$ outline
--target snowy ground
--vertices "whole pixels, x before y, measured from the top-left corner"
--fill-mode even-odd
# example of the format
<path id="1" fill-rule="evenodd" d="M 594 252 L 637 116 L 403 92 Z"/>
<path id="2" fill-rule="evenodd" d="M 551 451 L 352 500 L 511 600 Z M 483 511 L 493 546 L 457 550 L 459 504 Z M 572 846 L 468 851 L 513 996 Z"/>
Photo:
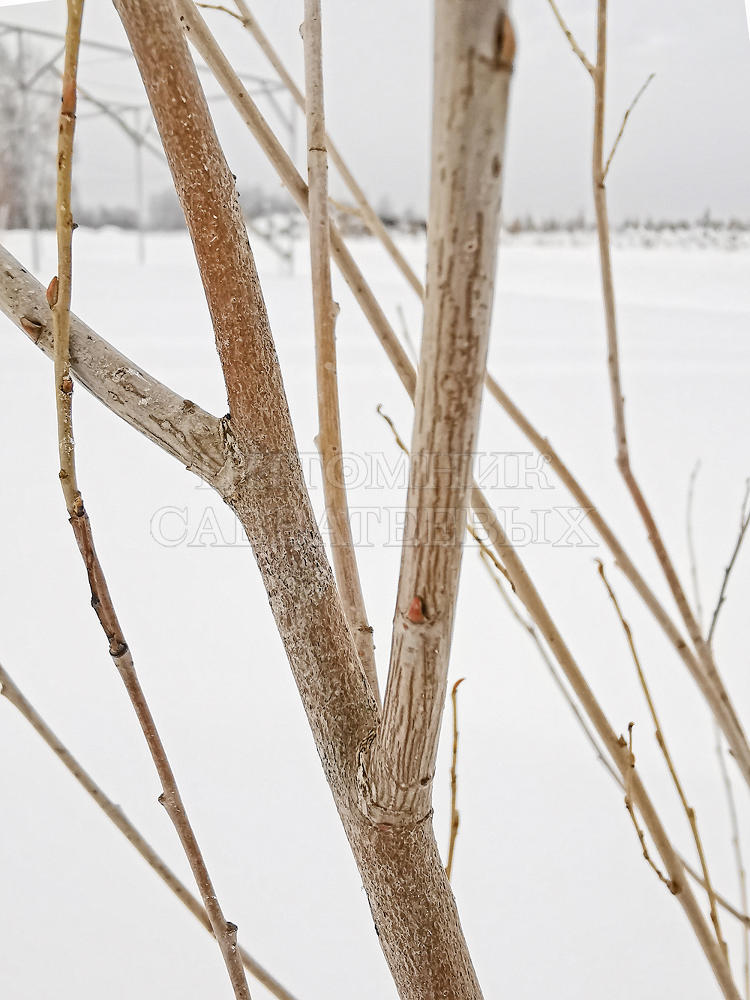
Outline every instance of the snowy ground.
<path id="1" fill-rule="evenodd" d="M 76 398 L 80 475 L 115 599 L 222 900 L 245 945 L 303 1000 L 383 1000 L 394 995 L 371 925 L 366 899 L 332 805 L 251 554 L 208 489 L 79 391 Z M 485 996 L 561 1000 L 701 1000 L 718 994 L 680 909 L 646 866 L 616 789 L 584 741 L 526 637 L 501 606 L 474 551 L 466 552 L 451 674 L 468 678 L 461 691 L 460 833 L 453 881 Z M 78 787 L 10 706 L 0 701 L 0 860 L 2 876 L 0 992 L 13 1000 L 152 997 L 161 1000 L 229 996 L 218 950 Z M 750 470 L 749 251 L 621 248 L 615 254 L 625 384 L 634 463 L 681 570 L 687 575 L 685 504 L 689 472 L 700 457 L 695 516 L 704 605 L 712 608 L 735 533 L 744 481 Z M 49 722 L 180 873 L 190 878 L 168 821 L 156 801 L 156 778 L 96 625 L 57 484 L 51 365 L 3 318 L 0 371 L 3 548 L 0 659 Z M 492 371 L 578 472 L 661 595 L 666 592 L 615 471 L 595 248 L 512 241 L 502 251 L 491 355 Z M 489 492 L 516 525 L 536 524 L 547 509 L 546 528 L 522 553 L 618 731 L 635 719 L 635 753 L 683 851 L 690 853 L 689 834 L 663 770 L 623 640 L 594 569 L 597 547 L 558 545 L 570 500 L 560 489 L 525 489 L 513 470 L 537 467 L 528 446 L 490 399 L 484 408 L 481 447 L 504 458 L 505 482 Z M 100 333 L 165 382 L 219 415 L 227 408 L 190 244 L 182 235 L 149 237 L 147 267 L 137 266 L 132 237 L 113 232 L 77 233 L 74 308 Z M 348 292 L 339 282 L 339 339 L 345 448 L 351 455 L 353 505 L 364 524 L 360 564 L 382 672 L 385 668 L 398 567 L 397 514 L 404 491 L 377 476 L 399 463 L 391 435 L 374 410 L 380 402 L 408 437 L 410 404 Z M 736 882 L 710 721 L 688 676 L 615 568 L 609 573 L 625 608 L 711 854 L 715 881 L 734 901 Z M 316 425 L 306 248 L 298 246 L 296 277 L 281 274 L 275 258 L 259 249 L 259 266 L 302 451 L 312 456 Z M 750 553 L 740 562 L 715 644 L 721 669 L 747 720 L 750 686 L 746 624 Z M 401 304 L 412 332 L 419 330 L 419 304 L 373 243 L 361 241 L 353 249 L 395 323 Z M 436 831 L 447 840 L 448 746 L 443 741 L 436 792 Z M 10 234 L 10 249 L 28 261 L 26 234 Z M 53 240 L 45 238 L 43 276 L 54 273 Z M 740 938 L 725 917 L 732 954 L 740 970 Z M 405 251 L 422 267 L 422 244 L 404 240 Z M 744 829 L 750 830 L 746 795 L 739 795 Z"/>

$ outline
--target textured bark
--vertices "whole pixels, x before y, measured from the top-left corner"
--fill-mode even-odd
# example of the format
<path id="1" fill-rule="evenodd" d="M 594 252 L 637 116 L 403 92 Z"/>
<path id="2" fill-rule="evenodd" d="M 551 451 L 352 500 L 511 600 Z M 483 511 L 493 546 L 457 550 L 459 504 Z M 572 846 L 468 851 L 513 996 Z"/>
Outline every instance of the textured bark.
<path id="1" fill-rule="evenodd" d="M 488 0 L 466 3 L 436 0 L 432 155 L 426 304 L 416 397 L 405 533 L 382 726 L 372 750 L 368 771 L 373 788 L 373 813 L 382 822 L 407 822 L 423 818 L 430 810 L 437 745 L 445 701 L 452 630 L 468 504 L 474 450 L 484 380 L 496 267 L 507 104 L 514 51 L 513 32 L 502 1 Z"/>
<path id="2" fill-rule="evenodd" d="M 217 418 L 164 385 L 98 335 L 79 318 L 71 313 L 70 344 L 72 374 L 83 386 L 110 410 L 192 471 L 222 492 L 230 486 L 234 473 L 223 425 Z M 42 285 L 4 247 L 0 246 L 0 309 L 49 359 L 53 357 L 52 314 Z"/>
<path id="3" fill-rule="evenodd" d="M 192 238 L 216 334 L 217 345 L 227 385 L 234 438 L 246 472 L 228 499 L 245 527 L 269 595 L 271 607 L 304 704 L 323 767 L 360 870 L 382 947 L 403 1000 L 445 997 L 473 1000 L 482 997 L 461 931 L 454 901 L 436 848 L 430 820 L 397 831 L 379 828 L 364 815 L 359 797 L 365 790 L 357 779 L 361 753 L 374 736 L 378 722 L 376 706 L 359 661 L 307 495 L 262 296 L 232 178 L 221 151 L 200 86 L 169 0 L 117 0 L 116 6 L 126 28 L 144 80 Z"/>

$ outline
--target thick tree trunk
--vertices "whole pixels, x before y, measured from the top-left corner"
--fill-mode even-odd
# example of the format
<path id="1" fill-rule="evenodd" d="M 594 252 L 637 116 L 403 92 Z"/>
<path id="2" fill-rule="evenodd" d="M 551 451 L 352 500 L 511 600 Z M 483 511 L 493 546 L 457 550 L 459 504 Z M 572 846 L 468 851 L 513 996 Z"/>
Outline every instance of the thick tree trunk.
<path id="1" fill-rule="evenodd" d="M 171 0 L 115 0 L 145 83 L 195 248 L 225 376 L 230 408 L 229 430 L 245 474 L 226 499 L 239 516 L 253 548 L 331 790 L 361 874 L 383 950 L 402 1000 L 479 1000 L 481 994 L 434 838 L 430 819 L 397 830 L 375 826 L 365 815 L 368 790 L 359 779 L 361 755 L 375 736 L 379 720 L 374 698 L 360 665 L 307 494 L 267 316 L 232 177 L 221 150 Z"/>

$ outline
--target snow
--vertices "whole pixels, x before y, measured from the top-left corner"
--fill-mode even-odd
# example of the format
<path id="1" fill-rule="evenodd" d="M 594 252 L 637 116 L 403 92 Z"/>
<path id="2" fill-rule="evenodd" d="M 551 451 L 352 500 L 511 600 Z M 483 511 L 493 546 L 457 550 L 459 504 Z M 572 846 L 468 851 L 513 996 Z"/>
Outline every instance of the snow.
<path id="1" fill-rule="evenodd" d="M 378 1000 L 395 995 L 371 925 L 367 903 L 331 801 L 249 548 L 210 490 L 80 391 L 75 398 L 80 477 L 101 555 L 129 641 L 227 915 L 239 925 L 241 942 L 302 1000 Z M 700 1000 L 718 993 L 684 915 L 644 862 L 618 791 L 591 752 L 529 641 L 500 603 L 474 549 L 466 550 L 450 680 L 466 676 L 460 695 L 459 833 L 453 883 L 485 996 Z M 230 996 L 218 949 L 96 808 L 10 705 L 0 701 L 2 991 L 15 999 Z M 693 239 L 648 248 L 625 240 L 614 251 L 624 378 L 634 466 L 685 581 L 689 580 L 684 511 L 689 473 L 700 458 L 694 522 L 705 609 L 712 609 L 736 532 L 745 479 L 750 472 L 749 248 L 708 247 Z M 3 318 L 1 438 L 3 543 L 0 661 L 63 740 L 189 883 L 189 873 L 158 797 L 156 778 L 95 620 L 57 483 L 51 365 Z M 552 476 L 549 490 L 511 485 L 514 467 L 538 485 L 531 448 L 489 398 L 484 407 L 480 448 L 499 454 L 509 482 L 488 491 L 522 539 L 528 525 L 546 524 L 522 554 L 617 731 L 635 720 L 634 751 L 680 849 L 691 857 L 689 831 L 659 757 L 625 642 L 594 568 L 593 557 L 603 557 L 628 618 L 711 858 L 715 883 L 736 902 L 736 880 L 710 719 L 681 663 L 600 546 L 558 544 L 574 511 Z M 668 606 L 670 602 L 644 534 L 615 472 L 596 249 L 591 239 L 535 241 L 518 236 L 502 244 L 490 369 L 575 470 Z M 220 416 L 227 407 L 207 313 L 188 240 L 182 233 L 147 237 L 147 267 L 136 264 L 135 237 L 110 230 L 76 233 L 74 308 L 90 325 L 153 375 Z M 399 563 L 398 513 L 404 498 L 403 476 L 384 482 L 399 460 L 391 433 L 375 411 L 380 402 L 408 441 L 411 407 L 344 283 L 337 280 L 339 364 L 346 449 L 355 480 L 350 499 L 364 528 L 360 552 L 364 587 L 384 677 Z M 320 511 L 310 294 L 305 244 L 297 244 L 294 277 L 261 245 L 258 262 L 300 445 Z M 750 557 L 739 562 L 715 642 L 720 668 L 738 705 L 747 712 L 750 678 L 745 626 Z M 419 330 L 419 303 L 374 243 L 359 239 L 352 249 L 397 328 L 399 305 L 415 338 Z M 443 739 L 436 785 L 436 829 L 442 845 L 447 841 L 449 745 Z M 403 251 L 421 269 L 424 250 L 419 238 L 400 238 Z M 742 945 L 726 915 L 724 925 L 739 977 Z M 54 272 L 53 237 L 45 235 L 42 274 Z M 27 235 L 13 232 L 9 249 L 28 261 Z M 739 794 L 741 819 L 748 830 L 748 797 Z"/>

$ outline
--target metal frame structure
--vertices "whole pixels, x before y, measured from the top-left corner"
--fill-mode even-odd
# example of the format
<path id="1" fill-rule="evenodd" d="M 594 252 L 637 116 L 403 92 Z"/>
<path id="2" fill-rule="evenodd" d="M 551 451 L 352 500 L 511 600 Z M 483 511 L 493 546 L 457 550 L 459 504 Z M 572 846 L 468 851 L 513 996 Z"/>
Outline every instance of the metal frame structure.
<path id="1" fill-rule="evenodd" d="M 30 129 L 30 114 L 29 101 L 31 95 L 59 97 L 59 92 L 51 87 L 51 81 L 59 82 L 61 72 L 58 63 L 64 52 L 65 44 L 64 34 L 0 21 L 0 39 L 16 35 L 17 69 L 13 80 L 21 96 L 21 143 L 24 148 L 29 147 Z M 146 198 L 144 174 L 144 153 L 148 152 L 167 165 L 160 143 L 150 141 L 155 127 L 148 102 L 136 103 L 104 98 L 78 85 L 79 99 L 91 110 L 78 118 L 105 117 L 114 123 L 132 143 L 134 152 L 134 195 L 137 223 L 137 251 L 139 263 L 145 261 Z M 289 102 L 289 111 L 285 111 L 276 94 L 287 92 L 282 81 L 247 73 L 238 73 L 251 94 L 267 99 L 286 134 L 290 155 L 296 155 L 297 117 L 298 109 L 293 99 Z M 40 264 L 39 233 L 39 219 L 34 194 L 36 183 L 35 171 L 36 165 L 32 158 L 28 169 L 23 172 L 23 196 L 31 237 L 31 268 L 38 273 Z M 293 267 L 292 221 L 284 231 L 263 231 L 248 221 L 249 228 L 269 245 L 288 267 Z M 133 59 L 130 48 L 82 38 L 81 48 L 107 54 L 112 58 Z M 27 38 L 41 39 L 45 44 L 54 43 L 53 55 L 45 58 L 35 67 L 27 67 L 28 51 L 26 43 Z M 226 101 L 225 93 L 207 94 L 209 102 Z M 196 61 L 197 72 L 210 75 L 210 69 L 200 61 Z"/>

